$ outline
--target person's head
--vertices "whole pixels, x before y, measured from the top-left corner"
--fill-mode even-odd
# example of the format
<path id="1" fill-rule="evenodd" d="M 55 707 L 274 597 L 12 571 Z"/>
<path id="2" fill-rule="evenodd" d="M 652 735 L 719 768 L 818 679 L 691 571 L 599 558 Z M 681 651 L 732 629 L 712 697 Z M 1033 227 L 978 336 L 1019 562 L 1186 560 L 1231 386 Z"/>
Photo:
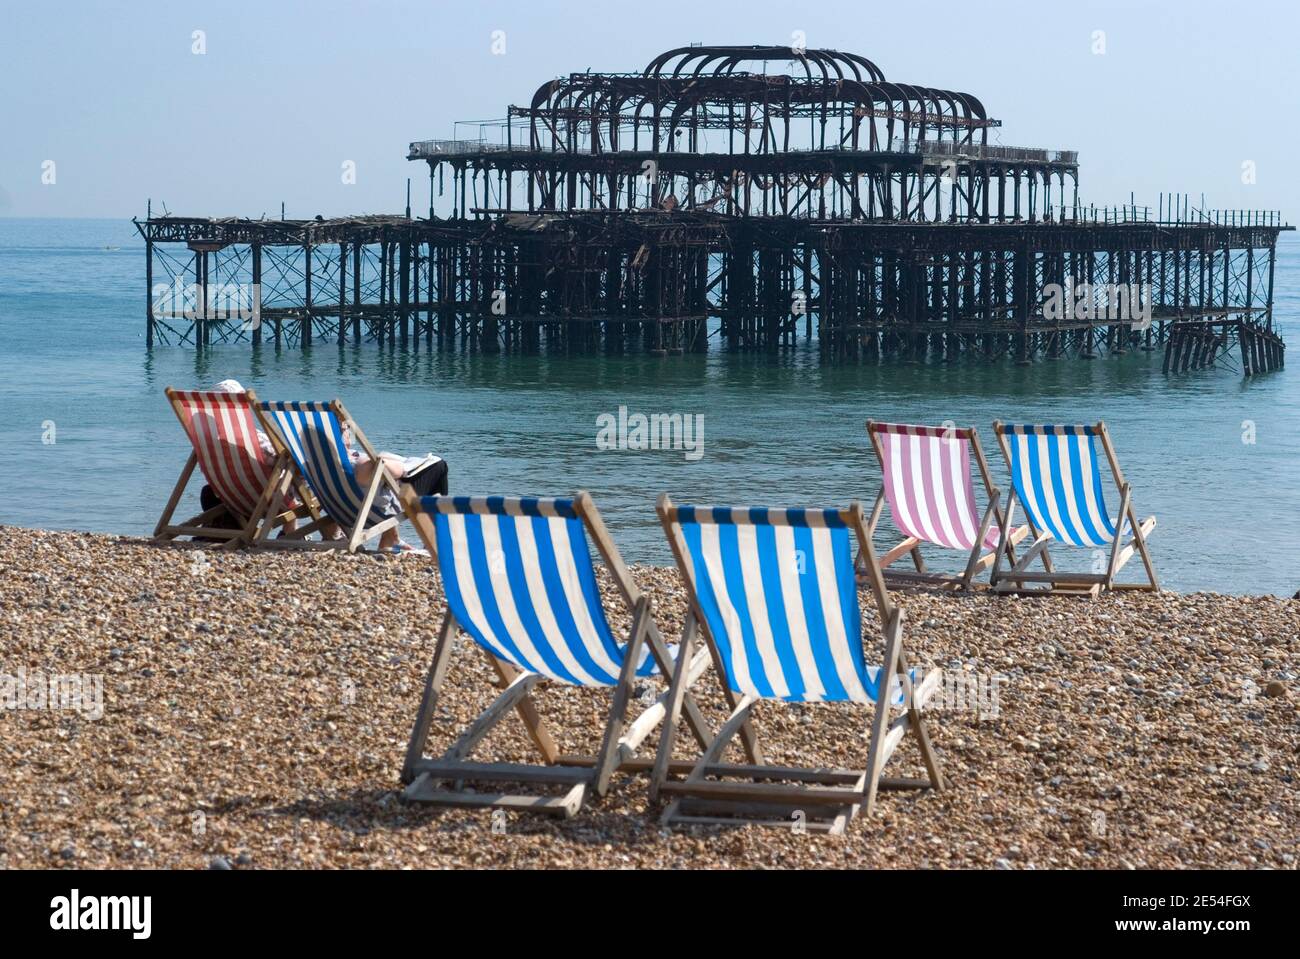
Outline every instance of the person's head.
<path id="1" fill-rule="evenodd" d="M 236 379 L 226 379 L 216 384 L 213 388 L 214 392 L 233 393 L 245 393 L 244 387 Z"/>

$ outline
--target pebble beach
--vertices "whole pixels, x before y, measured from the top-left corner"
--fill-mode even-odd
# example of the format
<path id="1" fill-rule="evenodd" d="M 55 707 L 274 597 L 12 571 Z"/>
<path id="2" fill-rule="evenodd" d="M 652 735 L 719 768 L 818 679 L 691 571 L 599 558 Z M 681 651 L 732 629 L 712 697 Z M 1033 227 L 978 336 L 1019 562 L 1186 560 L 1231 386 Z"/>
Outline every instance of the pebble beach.
<path id="1" fill-rule="evenodd" d="M 944 792 L 888 792 L 841 837 L 757 827 L 662 831 L 643 776 L 616 775 L 610 792 L 569 821 L 511 815 L 495 824 L 488 810 L 436 810 L 402 802 L 398 775 L 443 607 L 433 563 L 427 557 L 230 552 L 108 536 L 0 527 L 0 681 L 10 684 L 0 708 L 0 868 L 792 868 L 1295 868 L 1300 854 L 1300 681 L 1300 600 L 1253 596 L 1118 593 L 1091 600 L 896 592 L 905 614 L 904 640 L 913 664 L 995 681 L 996 702 L 946 702 L 931 712 L 931 732 L 949 784 Z M 759 705 L 756 728 L 770 761 L 851 767 L 865 762 L 870 711 L 850 707 Z M 488 665 L 462 637 L 432 737 L 442 747 L 495 697 Z M 564 752 L 592 749 L 608 695 L 552 685 L 538 693 L 538 704 Z M 32 707 L 14 692 L 20 674 L 101 677 L 102 710 Z M 674 569 L 633 568 L 667 639 L 681 632 L 685 600 Z M 520 723 L 507 721 L 479 747 L 476 759 L 534 761 Z M 909 742 L 891 760 L 890 775 L 919 775 L 920 757 Z M 722 713 L 722 694 L 711 678 L 700 689 L 701 703 L 716 724 Z M 626 631 L 629 616 L 619 611 L 611 625 Z M 610 609 L 619 606 L 601 570 Z"/>

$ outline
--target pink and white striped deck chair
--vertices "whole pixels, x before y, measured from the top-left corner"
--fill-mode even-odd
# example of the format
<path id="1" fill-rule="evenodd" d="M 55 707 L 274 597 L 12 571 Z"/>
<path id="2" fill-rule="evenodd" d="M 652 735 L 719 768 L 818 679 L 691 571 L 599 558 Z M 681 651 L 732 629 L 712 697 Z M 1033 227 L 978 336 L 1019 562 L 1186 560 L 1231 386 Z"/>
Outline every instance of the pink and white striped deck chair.
<path id="1" fill-rule="evenodd" d="M 883 484 L 870 517 L 868 532 L 872 535 L 886 503 L 895 526 L 905 537 L 898 545 L 881 555 L 879 564 L 888 581 L 903 583 L 969 589 L 976 573 L 991 566 L 996 558 L 1003 520 L 999 489 L 994 485 L 974 428 L 954 428 L 896 424 L 867 421 L 867 430 L 883 473 Z M 920 549 L 922 542 L 969 554 L 963 573 L 956 575 L 927 571 Z M 971 473 L 972 450 L 989 503 L 981 515 L 976 505 Z M 888 569 L 893 562 L 910 553 L 916 572 Z M 1027 526 L 1011 530 L 1010 546 L 1028 534 Z"/>
<path id="2" fill-rule="evenodd" d="M 230 546 L 251 542 L 264 520 L 274 528 L 296 517 L 315 514 L 314 508 L 297 504 L 313 502 L 300 489 L 298 503 L 288 496 L 284 511 L 275 517 L 266 517 L 277 486 L 294 482 L 284 455 L 269 455 L 259 444 L 255 417 L 246 394 L 215 391 L 184 391 L 166 387 L 165 393 L 193 449 L 153 534 L 157 543 L 183 536 L 226 540 Z M 175 526 L 171 519 L 197 466 L 221 504 Z M 238 525 L 214 526 L 225 518 Z"/>

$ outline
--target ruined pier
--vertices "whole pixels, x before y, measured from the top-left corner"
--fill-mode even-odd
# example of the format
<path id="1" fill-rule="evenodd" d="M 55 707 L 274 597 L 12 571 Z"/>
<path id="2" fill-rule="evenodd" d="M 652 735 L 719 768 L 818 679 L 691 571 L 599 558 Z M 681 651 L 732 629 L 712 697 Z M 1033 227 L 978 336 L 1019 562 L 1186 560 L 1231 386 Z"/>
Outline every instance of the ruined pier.
<path id="1" fill-rule="evenodd" d="M 638 74 L 577 73 L 550 81 L 472 139 L 414 141 L 407 158 L 428 167 L 428 212 L 306 220 L 153 216 L 136 222 L 147 248 L 147 342 L 202 347 L 231 342 L 280 348 L 367 342 L 390 348 L 681 354 L 716 349 L 774 353 L 806 341 L 834 361 L 1085 358 L 1137 349 L 1163 349 L 1167 373 L 1229 364 L 1250 376 L 1281 367 L 1285 351 L 1272 316 L 1276 238 L 1289 227 L 1277 211 L 1200 209 L 1186 194 L 1162 194 L 1155 206 L 1093 206 L 1080 198 L 1078 154 L 989 142 L 1000 126 L 974 95 L 890 81 L 871 60 L 831 50 L 691 46 L 663 53 Z"/>

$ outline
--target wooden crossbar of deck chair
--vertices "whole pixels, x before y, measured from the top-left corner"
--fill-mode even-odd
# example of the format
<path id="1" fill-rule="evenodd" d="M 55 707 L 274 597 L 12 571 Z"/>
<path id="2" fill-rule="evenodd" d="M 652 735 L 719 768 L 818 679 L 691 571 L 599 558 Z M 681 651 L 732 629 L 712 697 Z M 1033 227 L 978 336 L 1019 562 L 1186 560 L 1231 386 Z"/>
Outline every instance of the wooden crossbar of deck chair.
<path id="1" fill-rule="evenodd" d="M 884 478 L 866 528 L 873 537 L 886 504 L 895 527 L 903 534 L 903 540 L 879 558 L 888 585 L 920 585 L 969 590 L 976 575 L 994 564 L 1004 516 L 1000 507 L 1001 490 L 994 484 L 975 428 L 939 427 L 887 423 L 869 420 L 865 425 Z M 920 549 L 923 542 L 968 554 L 963 571 L 957 575 L 928 571 Z M 976 504 L 971 476 L 972 452 L 982 480 L 988 505 L 981 515 Z M 906 554 L 911 556 L 916 571 L 898 570 L 891 565 Z M 1011 548 L 1029 533 L 1027 525 L 1010 531 Z M 862 576 L 862 554 L 858 554 L 859 580 Z"/>
<path id="2" fill-rule="evenodd" d="M 997 421 L 993 426 L 1011 471 L 1012 489 L 1007 508 L 1007 522 L 1011 522 L 1017 501 L 1022 504 L 1035 539 L 1018 561 L 1010 560 L 1001 546 L 991 575 L 994 591 L 1032 594 L 1055 593 L 1096 596 L 1103 589 L 1136 589 L 1159 591 L 1159 582 L 1145 541 L 1157 523 L 1153 515 L 1139 523 L 1130 487 L 1124 478 L 1104 422 L 1093 425 L 1010 425 Z M 1099 551 L 1105 570 L 1088 574 L 1054 570 L 1048 555 L 1049 545 L 1058 543 Z M 1105 502 L 1101 465 L 1095 446 L 1099 439 L 1120 497 L 1119 511 L 1113 520 Z M 1116 583 L 1116 575 L 1136 551 L 1141 555 L 1148 580 L 1143 583 Z M 1047 572 L 1030 573 L 1028 563 L 1041 554 Z"/>
<path id="3" fill-rule="evenodd" d="M 357 424 L 338 399 L 328 402 L 262 402 L 249 390 L 252 405 L 278 452 L 288 457 L 289 470 L 304 481 L 318 501 L 324 514 L 315 521 L 273 540 L 264 531 L 253 541 L 255 547 L 310 549 L 340 549 L 353 553 L 401 522 L 401 513 L 386 515 L 373 505 L 379 492 L 385 486 L 400 496 L 400 488 Z M 357 479 L 344 437 L 347 429 L 374 466 L 372 478 L 364 487 Z M 333 522 L 342 532 L 341 538 L 324 538 L 323 532 Z M 288 493 L 286 481 L 276 491 L 277 498 Z M 312 534 L 322 534 L 321 540 L 308 539 Z"/>
<path id="4" fill-rule="evenodd" d="M 287 454 L 268 455 L 258 441 L 255 415 L 248 394 L 217 391 L 176 390 L 168 385 L 164 392 L 190 443 L 191 452 L 154 531 L 154 541 L 160 543 L 184 537 L 224 540 L 224 548 L 252 543 L 259 533 L 267 536 L 291 520 L 312 516 L 316 505 L 305 489 L 299 486 L 297 501 L 289 493 L 277 500 L 274 493 L 284 483 L 287 492 L 292 485 Z M 221 504 L 178 524 L 171 521 L 197 466 Z M 232 527 L 213 525 L 224 518 L 232 520 L 239 525 Z"/>
<path id="5" fill-rule="evenodd" d="M 941 684 L 941 670 L 934 669 L 922 679 L 909 665 L 902 643 L 903 614 L 886 589 L 858 502 L 845 509 L 787 509 L 675 506 L 664 493 L 656 505 L 688 596 L 690 617 L 679 652 L 651 792 L 668 800 L 662 819 L 666 826 L 696 823 L 764 824 L 840 833 L 861 808 L 870 813 L 880 788 L 943 788 L 944 782 L 921 709 Z M 761 700 L 810 703 L 835 701 L 874 705 L 865 765 L 851 769 L 819 769 L 771 766 L 749 756 L 747 763 L 723 763 L 726 747 L 749 723 L 754 705 Z M 731 709 L 729 718 L 681 780 L 669 769 L 679 698 L 689 692 L 693 677 L 681 666 L 697 633 L 705 638 Z M 879 613 L 884 645 L 882 666 L 870 667 L 859 604 L 851 536 L 866 557 L 866 575 Z M 884 766 L 906 734 L 914 735 L 928 774 L 924 779 L 885 778 Z"/>
<path id="6" fill-rule="evenodd" d="M 408 488 L 402 494 L 406 514 L 437 561 L 447 605 L 401 775 L 407 800 L 452 806 L 493 807 L 573 817 L 591 794 L 605 795 L 614 771 L 648 771 L 654 760 L 636 758 L 639 747 L 666 715 L 667 690 L 649 703 L 635 720 L 627 721 L 636 679 L 673 671 L 673 652 L 654 624 L 649 601 L 632 579 L 588 494 L 581 491 L 571 499 L 418 496 Z M 437 759 L 425 755 L 442 687 L 447 675 L 458 629 L 466 632 L 495 668 L 503 691 Z M 613 691 L 599 749 L 592 755 L 560 755 L 532 699 L 538 687 L 548 682 Z M 510 710 L 519 713 L 542 764 L 472 762 L 469 754 Z M 598 589 L 589 544 L 594 543 L 633 619 L 630 633 L 620 643 L 615 639 Z M 711 730 L 692 699 L 679 705 L 699 743 L 708 742 Z M 514 793 L 501 791 L 504 783 L 529 784 L 540 792 Z M 697 677 L 708 667 L 703 653 L 686 670 Z"/>

